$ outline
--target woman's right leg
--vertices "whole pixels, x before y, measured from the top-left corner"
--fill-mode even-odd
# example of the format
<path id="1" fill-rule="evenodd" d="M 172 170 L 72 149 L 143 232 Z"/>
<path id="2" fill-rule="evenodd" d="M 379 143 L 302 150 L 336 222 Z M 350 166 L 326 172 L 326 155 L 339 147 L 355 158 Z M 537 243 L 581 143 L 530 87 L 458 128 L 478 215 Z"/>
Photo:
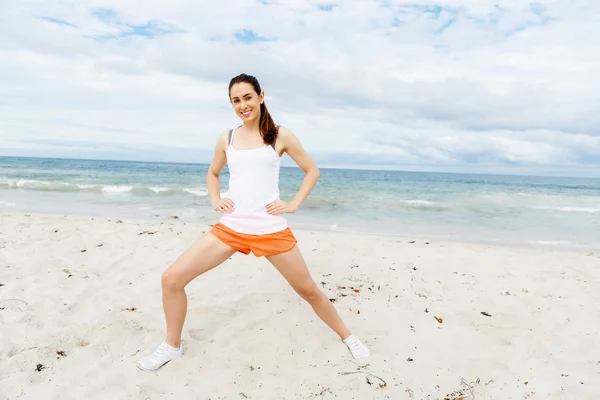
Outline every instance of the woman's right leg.
<path id="1" fill-rule="evenodd" d="M 165 341 L 159 345 L 153 353 L 139 360 L 137 366 L 141 369 L 147 371 L 155 371 L 168 362 L 182 355 L 181 342 L 181 335 L 187 311 L 187 296 L 185 292 L 185 286 L 195 278 L 221 264 L 237 251 L 224 243 L 215 236 L 209 232 L 184 252 L 162 275 L 162 291 L 163 307 L 165 315 L 167 332 Z"/>
<path id="2" fill-rule="evenodd" d="M 187 296 L 185 290 L 186 285 L 200 275 L 218 266 L 234 254 L 236 250 L 224 243 L 209 232 L 189 248 L 163 273 L 161 282 L 163 306 L 166 322 L 166 343 L 176 348 L 180 348 L 181 335 L 187 311 Z"/>

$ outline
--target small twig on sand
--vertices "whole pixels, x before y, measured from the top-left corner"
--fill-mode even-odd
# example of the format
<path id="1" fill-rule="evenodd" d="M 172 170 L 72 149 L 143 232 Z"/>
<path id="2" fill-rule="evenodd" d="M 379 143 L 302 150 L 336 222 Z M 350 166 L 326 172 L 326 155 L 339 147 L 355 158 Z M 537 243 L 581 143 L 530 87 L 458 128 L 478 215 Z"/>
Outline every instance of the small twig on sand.
<path id="1" fill-rule="evenodd" d="M 370 364 L 360 365 L 356 362 L 353 360 L 347 360 L 349 361 L 356 365 L 359 370 L 362 369 L 366 368 L 370 366 Z"/>
<path id="2" fill-rule="evenodd" d="M 12 301 L 19 301 L 23 303 L 28 306 L 28 303 L 23 300 L 19 299 L 6 299 L 4 300 L 0 300 L 0 304 L 1 302 Z"/>
<path id="3" fill-rule="evenodd" d="M 380 388 L 384 388 L 388 385 L 387 384 L 383 379 L 368 372 L 362 371 L 354 371 L 350 372 L 341 372 L 338 374 L 343 375 L 347 375 L 360 373 L 368 375 L 367 376 L 367 381 L 369 377 L 372 377 L 377 379 L 381 381 L 383 383 L 379 383 Z"/>
<path id="4" fill-rule="evenodd" d="M 140 350 L 137 350 L 136 352 L 130 355 L 130 357 L 132 357 L 139 353 Z"/>

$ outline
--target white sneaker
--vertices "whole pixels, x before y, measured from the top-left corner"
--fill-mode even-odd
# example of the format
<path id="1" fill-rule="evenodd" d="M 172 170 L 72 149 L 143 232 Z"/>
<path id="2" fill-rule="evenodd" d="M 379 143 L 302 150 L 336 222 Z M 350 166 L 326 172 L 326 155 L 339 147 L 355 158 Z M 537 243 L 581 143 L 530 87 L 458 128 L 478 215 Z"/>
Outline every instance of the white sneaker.
<path id="1" fill-rule="evenodd" d="M 139 360 L 137 363 L 138 368 L 145 371 L 155 371 L 170 361 L 174 360 L 182 356 L 182 346 L 179 348 L 175 348 L 169 345 L 165 342 L 162 342 L 156 349 L 153 353 Z"/>
<path id="2" fill-rule="evenodd" d="M 368 348 L 355 336 L 351 335 L 343 341 L 348 347 L 352 354 L 353 358 L 364 358 L 370 356 L 370 352 Z"/>

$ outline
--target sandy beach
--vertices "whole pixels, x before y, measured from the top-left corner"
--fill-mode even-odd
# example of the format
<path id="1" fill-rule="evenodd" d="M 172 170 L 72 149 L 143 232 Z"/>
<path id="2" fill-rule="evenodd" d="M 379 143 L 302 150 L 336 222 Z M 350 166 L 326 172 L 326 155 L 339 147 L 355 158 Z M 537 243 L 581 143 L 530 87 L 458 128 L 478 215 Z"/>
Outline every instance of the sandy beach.
<path id="1" fill-rule="evenodd" d="M 322 323 L 266 260 L 240 254 L 188 285 L 189 311 L 183 334 L 184 356 L 154 373 L 139 371 L 134 363 L 161 342 L 165 330 L 159 283 L 162 271 L 208 229 L 208 225 L 187 224 L 174 220 L 150 221 L 12 213 L 0 215 L 0 399 L 320 399 L 597 399 L 600 395 L 600 260 L 598 254 L 445 242 L 433 240 L 294 230 L 314 278 L 335 304 L 351 330 L 369 346 L 373 354 L 367 360 L 353 360 L 344 344 Z"/>

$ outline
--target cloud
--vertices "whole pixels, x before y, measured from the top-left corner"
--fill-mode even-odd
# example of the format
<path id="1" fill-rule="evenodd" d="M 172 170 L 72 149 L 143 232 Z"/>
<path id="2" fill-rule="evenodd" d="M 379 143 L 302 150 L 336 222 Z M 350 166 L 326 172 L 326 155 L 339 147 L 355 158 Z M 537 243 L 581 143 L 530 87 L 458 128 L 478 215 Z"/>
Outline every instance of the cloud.
<path id="1" fill-rule="evenodd" d="M 63 25 L 75 28 L 78 28 L 78 26 L 70 23 L 64 20 L 58 18 L 46 17 L 41 17 L 41 19 L 55 24 Z"/>
<path id="2" fill-rule="evenodd" d="M 250 44 L 258 42 L 266 42 L 271 40 L 261 36 L 255 32 L 247 29 L 242 30 L 237 32 L 236 31 L 234 35 L 237 41 L 247 44 Z"/>
<path id="3" fill-rule="evenodd" d="M 117 40 L 133 36 L 139 36 L 151 39 L 161 36 L 171 34 L 184 33 L 184 31 L 177 29 L 173 25 L 159 21 L 151 20 L 141 24 L 124 23 L 117 10 L 109 8 L 97 8 L 92 13 L 97 19 L 106 24 L 115 28 L 115 32 L 103 34 L 85 36 L 98 41 L 109 40 Z"/>
<path id="4" fill-rule="evenodd" d="M 332 11 L 335 9 L 336 5 L 334 4 L 324 4 L 320 5 L 317 5 L 318 9 L 322 11 Z"/>
<path id="5" fill-rule="evenodd" d="M 29 155 L 43 151 L 61 156 L 147 159 L 151 156 L 162 161 L 208 162 L 218 133 L 240 123 L 228 104 L 227 87 L 230 78 L 244 71 L 256 75 L 265 89 L 267 105 L 277 121 L 295 131 L 308 151 L 323 163 L 472 171 L 511 169 L 533 173 L 564 171 L 586 173 L 600 165 L 600 99 L 600 48 L 593 43 L 600 34 L 600 5 L 590 0 L 576 2 L 507 0 L 500 3 L 483 0 L 406 1 L 402 0 L 348 2 L 239 0 L 233 8 L 202 1 L 147 2 L 91 0 L 74 3 L 11 0 L 0 18 L 0 144 L 0 154 Z"/>

